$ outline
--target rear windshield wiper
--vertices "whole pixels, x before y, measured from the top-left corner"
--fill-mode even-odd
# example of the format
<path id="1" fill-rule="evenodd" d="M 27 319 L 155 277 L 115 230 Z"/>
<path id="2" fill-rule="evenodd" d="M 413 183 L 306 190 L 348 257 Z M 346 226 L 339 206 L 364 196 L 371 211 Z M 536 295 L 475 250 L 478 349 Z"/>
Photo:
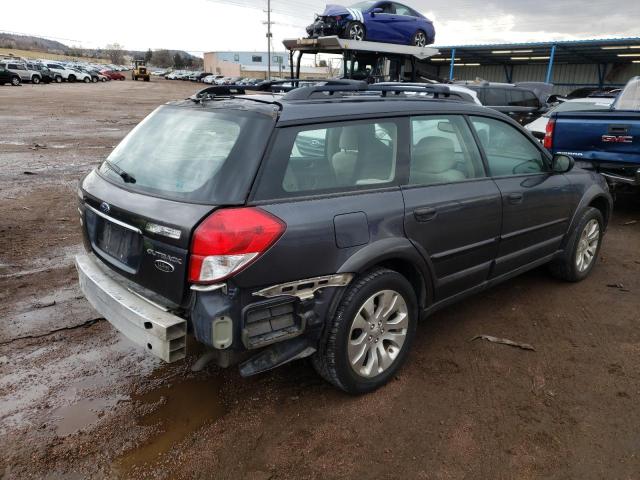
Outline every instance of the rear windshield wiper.
<path id="1" fill-rule="evenodd" d="M 136 183 L 136 179 L 131 175 L 119 167 L 108 160 L 105 160 L 105 162 L 106 166 L 112 170 L 120 176 L 125 183 Z"/>

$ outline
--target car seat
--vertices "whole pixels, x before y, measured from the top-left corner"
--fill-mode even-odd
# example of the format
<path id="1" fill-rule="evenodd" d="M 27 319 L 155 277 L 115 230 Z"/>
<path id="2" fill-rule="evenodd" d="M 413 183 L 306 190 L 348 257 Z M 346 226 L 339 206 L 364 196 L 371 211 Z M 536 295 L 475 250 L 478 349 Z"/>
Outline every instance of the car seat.
<path id="1" fill-rule="evenodd" d="M 358 126 L 346 126 L 341 131 L 338 144 L 339 150 L 332 157 L 332 164 L 338 185 L 341 186 L 351 185 L 355 169 L 358 159 L 359 149 Z"/>
<path id="2" fill-rule="evenodd" d="M 447 138 L 434 136 L 429 136 L 420 140 L 413 150 L 412 167 L 411 169 L 410 180 L 412 184 L 432 184 L 447 183 L 464 180 L 468 177 L 462 172 L 455 168 L 456 162 L 455 150 L 453 141 Z"/>

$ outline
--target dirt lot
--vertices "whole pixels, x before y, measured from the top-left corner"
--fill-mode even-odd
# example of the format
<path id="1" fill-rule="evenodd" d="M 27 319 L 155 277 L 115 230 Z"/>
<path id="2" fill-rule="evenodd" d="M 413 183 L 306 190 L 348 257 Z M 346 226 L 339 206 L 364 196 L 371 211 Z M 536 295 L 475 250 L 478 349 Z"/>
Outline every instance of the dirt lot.
<path id="1" fill-rule="evenodd" d="M 401 478 L 448 479 L 606 478 L 631 479 L 640 476 L 640 298 L 640 221 L 640 203 L 632 198 L 620 199 L 602 250 L 600 262 L 590 278 L 581 284 L 564 284 L 553 280 L 540 269 L 437 314 L 422 325 L 407 365 L 388 387 L 365 397 L 351 398 L 324 384 L 305 361 L 254 378 L 242 379 L 234 369 L 222 371 L 212 367 L 196 375 L 188 370 L 195 357 L 167 367 L 131 345 L 93 311 L 80 296 L 71 258 L 81 248 L 75 196 L 77 180 L 100 162 L 129 130 L 159 103 L 193 94 L 196 84 L 158 80 L 150 83 L 114 82 L 104 85 L 67 85 L 0 87 L 0 466 L 0 478 Z M 481 333 L 533 344 L 535 352 L 469 339 Z"/>

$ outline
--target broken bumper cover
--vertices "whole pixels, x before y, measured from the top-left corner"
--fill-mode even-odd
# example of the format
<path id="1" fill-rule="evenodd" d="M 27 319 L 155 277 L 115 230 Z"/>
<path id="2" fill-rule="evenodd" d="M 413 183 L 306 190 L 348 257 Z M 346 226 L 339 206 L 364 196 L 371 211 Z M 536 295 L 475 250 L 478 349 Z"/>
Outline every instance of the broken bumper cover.
<path id="1" fill-rule="evenodd" d="M 111 273 L 99 265 L 99 261 L 90 254 L 76 255 L 75 262 L 79 277 L 80 287 L 90 304 L 116 328 L 129 339 L 158 357 L 168 362 L 178 361 L 186 356 L 186 333 L 187 325 L 185 320 L 168 312 L 163 310 L 130 291 L 116 280 Z"/>
<path id="2" fill-rule="evenodd" d="M 343 33 L 344 29 L 339 23 L 334 20 L 324 20 L 320 19 L 305 28 L 309 38 L 316 38 L 335 35 L 339 36 Z"/>

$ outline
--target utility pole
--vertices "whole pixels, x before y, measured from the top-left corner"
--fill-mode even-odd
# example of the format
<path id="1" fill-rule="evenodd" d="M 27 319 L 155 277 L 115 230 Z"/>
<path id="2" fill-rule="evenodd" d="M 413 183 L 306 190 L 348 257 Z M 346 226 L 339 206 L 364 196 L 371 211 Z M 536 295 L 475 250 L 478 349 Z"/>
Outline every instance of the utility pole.
<path id="1" fill-rule="evenodd" d="M 272 35 L 271 30 L 271 9 L 270 4 L 271 6 L 271 0 L 267 0 L 267 35 L 266 33 L 268 48 L 268 63 L 267 80 L 271 80 L 271 39 Z"/>

